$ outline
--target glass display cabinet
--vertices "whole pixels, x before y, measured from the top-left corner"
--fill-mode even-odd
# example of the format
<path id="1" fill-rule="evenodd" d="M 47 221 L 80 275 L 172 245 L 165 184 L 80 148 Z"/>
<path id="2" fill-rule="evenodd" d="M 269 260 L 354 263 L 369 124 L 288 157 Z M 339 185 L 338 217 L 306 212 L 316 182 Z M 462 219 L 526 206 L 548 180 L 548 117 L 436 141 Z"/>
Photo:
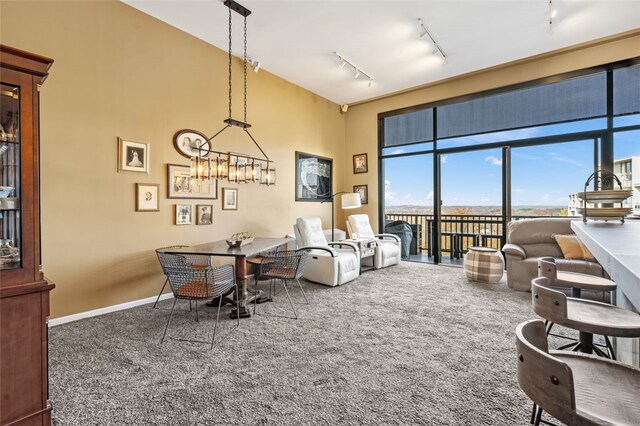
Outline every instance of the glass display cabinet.
<path id="1" fill-rule="evenodd" d="M 39 111 L 39 89 L 47 75 L 53 60 L 9 47 L 0 44 L 0 425 L 51 425 L 51 407 L 48 400 L 48 339 L 49 293 L 55 286 L 46 280 L 40 266 Z"/>

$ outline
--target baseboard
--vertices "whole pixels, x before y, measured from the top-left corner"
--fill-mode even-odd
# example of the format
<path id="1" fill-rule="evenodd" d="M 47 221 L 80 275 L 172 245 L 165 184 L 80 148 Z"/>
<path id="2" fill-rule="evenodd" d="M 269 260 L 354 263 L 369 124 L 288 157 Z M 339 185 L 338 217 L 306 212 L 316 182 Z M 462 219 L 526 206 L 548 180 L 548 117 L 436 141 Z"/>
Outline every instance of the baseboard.
<path id="1" fill-rule="evenodd" d="M 55 326 L 83 319 L 102 315 L 139 306 L 147 304 L 154 303 L 158 296 L 153 296 L 146 298 L 124 303 L 106 307 L 71 315 L 53 319 L 48 322 L 49 327 Z M 172 292 L 161 295 L 160 300 L 164 300 L 173 298 Z"/>

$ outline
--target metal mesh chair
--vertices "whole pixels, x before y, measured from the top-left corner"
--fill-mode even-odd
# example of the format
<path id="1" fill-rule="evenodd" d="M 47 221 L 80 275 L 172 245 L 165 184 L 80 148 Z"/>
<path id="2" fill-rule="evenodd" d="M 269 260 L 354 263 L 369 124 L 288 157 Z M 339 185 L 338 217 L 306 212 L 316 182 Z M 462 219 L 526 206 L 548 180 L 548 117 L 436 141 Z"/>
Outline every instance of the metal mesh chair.
<path id="1" fill-rule="evenodd" d="M 185 254 L 184 256 L 187 262 L 197 267 L 203 268 L 210 265 L 210 257 L 206 256 L 198 255 L 189 255 Z M 185 248 L 189 246 L 183 245 L 175 245 L 173 246 L 169 246 L 156 249 L 156 253 L 157 255 L 164 274 L 167 276 L 165 267 L 167 262 L 165 260 L 169 258 L 162 256 L 165 251 L 175 249 Z M 168 282 L 168 277 L 167 277 L 151 309 L 155 309 L 158 302 Z M 191 304 L 190 309 L 191 311 Z"/>
<path id="2" fill-rule="evenodd" d="M 218 306 L 211 344 L 212 349 L 214 345 L 216 333 L 223 296 L 235 291 L 236 308 L 239 309 L 239 302 L 238 291 L 235 280 L 235 271 L 233 265 L 226 265 L 215 268 L 209 265 L 195 264 L 190 262 L 192 256 L 163 253 L 158 253 L 174 296 L 174 301 L 161 341 L 163 343 L 178 299 L 195 301 L 196 311 L 196 321 L 199 321 L 197 300 L 209 300 L 213 298 L 218 298 Z M 237 324 L 221 341 L 234 331 L 240 325 L 238 316 Z M 202 343 L 210 342 L 196 341 Z M 190 341 L 186 339 L 178 339 Z"/>
<path id="3" fill-rule="evenodd" d="M 307 304 L 310 304 L 299 280 L 303 273 L 308 256 L 308 250 L 296 250 L 294 251 L 281 251 L 275 254 L 263 257 L 264 261 L 260 264 L 261 270 L 261 276 L 271 280 L 270 289 L 270 295 L 275 280 L 281 280 L 291 307 L 294 313 L 295 319 L 299 319 L 291 299 L 287 286 L 288 281 L 292 280 L 296 281 L 302 293 Z M 255 303 L 254 305 L 254 314 L 255 312 Z"/>

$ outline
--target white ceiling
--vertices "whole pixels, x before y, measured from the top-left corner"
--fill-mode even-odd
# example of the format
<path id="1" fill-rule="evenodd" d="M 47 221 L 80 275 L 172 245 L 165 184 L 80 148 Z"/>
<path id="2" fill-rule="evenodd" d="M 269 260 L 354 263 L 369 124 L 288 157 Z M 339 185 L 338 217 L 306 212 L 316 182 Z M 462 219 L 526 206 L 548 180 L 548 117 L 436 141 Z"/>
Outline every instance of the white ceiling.
<path id="1" fill-rule="evenodd" d="M 262 68 L 339 104 L 357 102 L 443 79 L 637 28 L 640 21 L 640 0 L 553 0 L 558 12 L 553 33 L 548 32 L 548 0 L 518 0 L 486 1 L 481 0 L 369 1 L 344 0 L 324 1 L 292 1 L 240 0 L 241 4 L 253 12 L 248 18 L 248 57 L 259 60 Z M 228 10 L 220 0 L 121 0 L 152 16 L 225 50 L 228 44 Z M 430 53 L 431 49 L 419 35 L 418 17 L 422 20 L 448 56 L 448 64 L 444 66 Z M 339 69 L 336 51 L 375 78 L 371 88 L 365 78 L 355 79 L 353 70 L 348 67 Z M 242 56 L 242 16 L 233 13 L 233 53 Z"/>

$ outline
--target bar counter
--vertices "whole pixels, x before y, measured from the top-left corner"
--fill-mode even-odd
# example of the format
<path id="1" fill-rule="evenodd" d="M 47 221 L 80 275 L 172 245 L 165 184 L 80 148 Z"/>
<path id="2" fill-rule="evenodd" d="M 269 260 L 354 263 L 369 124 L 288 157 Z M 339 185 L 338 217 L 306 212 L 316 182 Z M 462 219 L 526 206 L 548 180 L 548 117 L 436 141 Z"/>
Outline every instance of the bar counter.
<path id="1" fill-rule="evenodd" d="M 602 222 L 591 222 L 574 221 L 570 225 L 578 237 L 587 247 L 617 285 L 615 300 L 617 306 L 636 312 L 640 312 L 640 221 L 629 221 L 622 223 L 618 221 Z M 640 339 L 616 339 L 618 360 L 640 367 Z"/>

